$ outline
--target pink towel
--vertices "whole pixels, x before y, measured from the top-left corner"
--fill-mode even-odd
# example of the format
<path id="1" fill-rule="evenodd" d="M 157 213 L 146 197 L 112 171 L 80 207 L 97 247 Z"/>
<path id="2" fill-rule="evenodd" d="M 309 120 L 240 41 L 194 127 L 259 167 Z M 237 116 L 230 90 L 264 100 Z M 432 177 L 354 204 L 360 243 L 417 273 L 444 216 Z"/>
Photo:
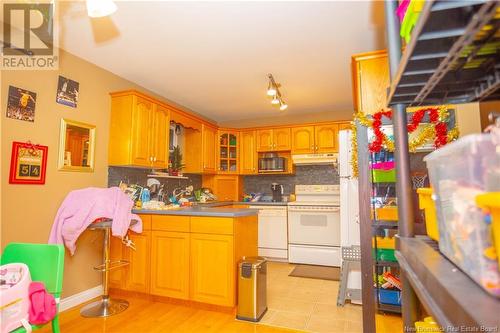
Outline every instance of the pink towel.
<path id="1" fill-rule="evenodd" d="M 54 296 L 48 293 L 43 282 L 32 282 L 29 286 L 30 307 L 29 308 L 29 323 L 36 325 L 42 325 L 49 322 L 54 318 L 57 312 L 57 307 L 56 302 Z"/>
<path id="2" fill-rule="evenodd" d="M 53 244 L 64 244 L 69 250 L 72 256 L 76 248 L 76 241 L 82 232 L 93 222 L 99 218 L 108 218 L 113 220 L 112 225 L 112 236 L 124 237 L 129 228 L 135 232 L 142 233 L 142 222 L 138 215 L 130 213 L 133 206 L 133 201 L 117 187 L 110 188 L 89 188 L 73 191 L 68 194 L 59 209 L 54 221 L 48 243 Z M 136 224 L 130 227 L 131 220 L 138 220 Z"/>

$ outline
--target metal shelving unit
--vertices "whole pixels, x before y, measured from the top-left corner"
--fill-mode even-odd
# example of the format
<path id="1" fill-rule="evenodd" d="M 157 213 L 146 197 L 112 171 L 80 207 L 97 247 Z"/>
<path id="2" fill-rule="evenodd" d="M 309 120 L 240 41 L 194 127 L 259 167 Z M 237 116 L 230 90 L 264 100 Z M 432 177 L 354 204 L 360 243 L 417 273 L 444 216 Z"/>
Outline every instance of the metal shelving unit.
<path id="1" fill-rule="evenodd" d="M 401 59 L 397 72 L 392 81 L 388 97 L 388 105 L 401 103 L 408 105 L 462 103 L 488 99 L 500 99 L 500 66 L 497 62 L 500 39 L 497 30 L 500 23 L 500 16 L 497 12 L 498 2 L 481 0 L 471 1 L 464 0 L 460 1 L 427 1 L 416 25 L 413 30 L 410 43 L 406 47 Z"/>
<path id="2" fill-rule="evenodd" d="M 392 201 L 395 191 L 390 189 L 395 188 L 396 182 L 375 182 L 372 170 L 370 171 L 371 181 L 371 211 L 373 212 L 371 217 L 373 244 L 374 257 L 372 267 L 373 272 L 376 277 L 373 287 L 375 294 L 375 309 L 380 312 L 384 312 L 401 313 L 401 305 L 382 303 L 380 301 L 380 294 L 384 289 L 377 278 L 387 271 L 388 271 L 399 277 L 400 267 L 397 261 L 378 260 L 378 255 L 375 255 L 379 250 L 378 244 L 376 240 L 376 236 L 394 236 L 398 223 L 397 221 L 387 221 L 379 220 L 376 211 L 379 205 L 385 204 L 386 199 Z M 380 161 L 392 160 L 393 154 L 387 151 L 383 151 L 377 154 L 370 154 L 370 165 Z"/>
<path id="3" fill-rule="evenodd" d="M 478 285 L 439 252 L 437 243 L 429 238 L 423 236 L 412 238 L 400 238 L 400 249 L 396 254 L 401 267 L 410 281 L 420 301 L 442 327 L 458 327 L 462 326 L 473 327 L 498 327 L 500 323 L 500 301 L 489 295 Z"/>
<path id="4" fill-rule="evenodd" d="M 396 153 L 397 194 L 399 221 L 399 237 L 396 254 L 402 270 L 401 276 L 403 285 L 402 306 L 403 319 L 406 330 L 412 329 L 415 321 L 421 319 L 419 315 L 420 303 L 436 320 L 440 326 L 450 329 L 465 326 L 479 329 L 486 327 L 500 327 L 500 301 L 489 295 L 439 252 L 435 243 L 424 237 L 415 237 L 413 227 L 414 221 L 409 162 L 406 107 L 414 105 L 428 105 L 469 102 L 500 98 L 500 64 L 496 64 L 500 54 L 500 36 L 498 30 L 500 24 L 499 1 L 445 1 L 427 0 L 416 25 L 413 29 L 410 41 L 401 56 L 401 40 L 399 34 L 399 22 L 394 14 L 397 6 L 397 1 L 385 1 L 387 34 L 391 79 L 387 102 L 392 108 Z M 364 317 L 364 332 L 375 332 L 374 324 L 369 322 L 367 316 L 374 314 L 368 310 L 368 315 Z M 366 181 L 360 172 L 360 184 Z M 362 134 L 359 140 L 366 140 L 366 136 Z M 367 199 L 360 198 L 360 205 Z"/>

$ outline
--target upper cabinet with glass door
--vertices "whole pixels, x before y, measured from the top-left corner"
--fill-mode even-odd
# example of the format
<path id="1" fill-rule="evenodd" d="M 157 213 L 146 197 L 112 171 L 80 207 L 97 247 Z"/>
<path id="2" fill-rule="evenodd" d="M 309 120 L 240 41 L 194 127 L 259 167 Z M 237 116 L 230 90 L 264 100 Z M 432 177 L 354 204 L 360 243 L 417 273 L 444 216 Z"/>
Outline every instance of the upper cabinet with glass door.
<path id="1" fill-rule="evenodd" d="M 220 173 L 233 173 L 237 174 L 239 170 L 239 146 L 238 148 L 239 140 L 238 133 L 230 131 L 219 131 L 219 140 L 218 163 L 218 169 Z"/>

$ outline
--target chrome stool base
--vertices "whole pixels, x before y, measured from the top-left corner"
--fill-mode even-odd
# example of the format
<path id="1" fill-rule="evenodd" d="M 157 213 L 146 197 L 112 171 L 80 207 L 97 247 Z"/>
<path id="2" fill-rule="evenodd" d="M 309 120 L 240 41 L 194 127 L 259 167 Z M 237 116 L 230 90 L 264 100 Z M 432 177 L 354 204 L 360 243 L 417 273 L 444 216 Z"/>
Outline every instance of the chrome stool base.
<path id="1" fill-rule="evenodd" d="M 129 265 L 129 262 L 122 260 L 110 260 L 110 254 L 111 234 L 110 230 L 112 226 L 112 220 L 106 220 L 99 222 L 91 223 L 88 228 L 90 230 L 104 230 L 103 259 L 104 263 L 95 267 L 93 269 L 102 273 L 103 287 L 103 294 L 100 300 L 91 303 L 83 307 L 80 312 L 81 316 L 86 317 L 108 317 L 125 311 L 129 306 L 129 302 L 122 299 L 112 299 L 109 295 L 109 271 L 128 265 Z M 133 220 L 131 225 L 135 224 L 137 221 Z"/>
<path id="2" fill-rule="evenodd" d="M 121 299 L 115 299 L 102 297 L 102 299 L 88 304 L 81 309 L 80 314 L 84 317 L 90 317 L 88 318 L 97 317 L 106 317 L 114 315 L 122 312 L 129 307 L 129 302 L 125 300 Z"/>

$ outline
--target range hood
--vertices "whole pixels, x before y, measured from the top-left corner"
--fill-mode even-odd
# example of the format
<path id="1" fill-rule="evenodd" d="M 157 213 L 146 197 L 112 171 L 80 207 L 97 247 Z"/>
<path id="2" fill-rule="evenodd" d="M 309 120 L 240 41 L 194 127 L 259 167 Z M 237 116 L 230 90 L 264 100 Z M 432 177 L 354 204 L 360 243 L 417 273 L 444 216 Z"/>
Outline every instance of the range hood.
<path id="1" fill-rule="evenodd" d="M 336 165 L 338 161 L 338 153 L 326 153 L 324 154 L 296 154 L 292 155 L 293 164 L 298 165 Z"/>

